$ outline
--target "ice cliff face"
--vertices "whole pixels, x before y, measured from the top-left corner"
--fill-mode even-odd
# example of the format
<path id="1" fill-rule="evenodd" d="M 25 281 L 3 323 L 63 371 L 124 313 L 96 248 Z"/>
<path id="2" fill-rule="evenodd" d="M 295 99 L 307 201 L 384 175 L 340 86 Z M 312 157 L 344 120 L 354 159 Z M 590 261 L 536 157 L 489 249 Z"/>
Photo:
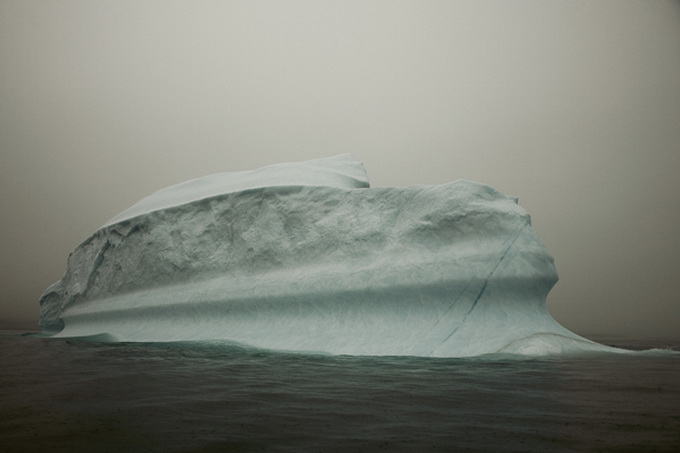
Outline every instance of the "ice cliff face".
<path id="1" fill-rule="evenodd" d="M 531 228 L 529 216 L 513 199 L 485 185 L 463 180 L 444 185 L 370 189 L 363 168 L 348 156 L 266 168 L 251 172 L 215 175 L 159 191 L 108 222 L 70 254 L 66 276 L 46 290 L 41 299 L 41 327 L 60 336 L 104 335 L 115 341 L 227 340 L 265 348 L 333 353 L 385 355 L 466 356 L 497 352 L 550 353 L 600 347 L 579 337 L 557 324 L 545 309 L 545 297 L 557 279 L 553 261 Z"/>

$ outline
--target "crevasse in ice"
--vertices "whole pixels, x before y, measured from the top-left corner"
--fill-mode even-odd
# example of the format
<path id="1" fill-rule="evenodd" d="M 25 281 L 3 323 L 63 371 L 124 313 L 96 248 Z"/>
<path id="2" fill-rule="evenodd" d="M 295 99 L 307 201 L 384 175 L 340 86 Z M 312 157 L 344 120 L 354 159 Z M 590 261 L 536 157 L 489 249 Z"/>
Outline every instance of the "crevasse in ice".
<path id="1" fill-rule="evenodd" d="M 347 154 L 331 158 L 268 166 L 251 172 L 223 173 L 197 179 L 158 191 L 107 222 L 70 255 L 65 276 L 46 290 L 41 299 L 41 327 L 59 337 L 99 336 L 112 341 L 167 341 L 224 340 L 262 348 L 337 354 L 460 357 L 494 353 L 546 354 L 607 348 L 575 335 L 557 323 L 546 310 L 545 297 L 558 278 L 551 258 L 531 227 L 529 215 L 511 198 L 486 185 L 464 180 L 433 186 L 370 188 L 363 167 Z"/>

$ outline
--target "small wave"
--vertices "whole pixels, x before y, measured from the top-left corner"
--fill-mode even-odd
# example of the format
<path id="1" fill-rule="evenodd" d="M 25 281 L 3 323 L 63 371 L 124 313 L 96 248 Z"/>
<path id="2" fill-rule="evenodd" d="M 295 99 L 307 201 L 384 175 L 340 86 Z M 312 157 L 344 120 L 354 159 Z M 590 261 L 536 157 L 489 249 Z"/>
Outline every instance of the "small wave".
<path id="1" fill-rule="evenodd" d="M 680 357 L 680 351 L 668 348 L 654 348 L 650 349 L 642 350 L 638 351 L 634 351 L 635 354 L 647 356 L 671 357 Z"/>

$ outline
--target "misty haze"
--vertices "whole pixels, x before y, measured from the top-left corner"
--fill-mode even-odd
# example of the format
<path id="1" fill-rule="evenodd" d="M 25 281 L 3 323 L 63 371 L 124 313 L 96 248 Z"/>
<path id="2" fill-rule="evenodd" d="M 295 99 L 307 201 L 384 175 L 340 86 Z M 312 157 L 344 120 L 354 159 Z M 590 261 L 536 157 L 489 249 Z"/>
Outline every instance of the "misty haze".
<path id="1" fill-rule="evenodd" d="M 0 0 L 0 342 L 0 431 L 3 451 L 651 451 L 680 450 L 680 342 L 680 177 L 680 5 L 677 1 L 387 0 L 194 1 Z M 257 257 L 278 257 L 281 268 L 236 254 L 228 286 L 202 259 L 174 264 L 206 273 L 164 272 L 180 254 L 220 252 L 223 241 L 193 247 L 188 239 L 154 263 L 154 249 L 113 249 L 123 236 L 146 243 L 184 235 L 210 224 L 209 211 L 205 188 L 220 199 L 273 206 L 250 231 L 246 213 L 230 226 Z M 270 187 L 290 176 L 280 167 L 244 190 L 229 177 L 269 165 L 330 159 L 350 154 L 370 174 L 370 184 L 354 174 L 349 181 L 319 170 L 294 173 L 315 180 L 283 195 Z M 492 220 L 464 227 L 482 264 L 454 266 L 435 257 L 464 256 L 465 248 L 444 246 L 446 215 L 457 212 L 441 200 L 462 200 Z M 313 236 L 264 235 L 291 220 L 304 221 L 351 245 L 327 256 L 281 252 Z M 244 310 L 240 303 L 253 296 L 264 305 L 293 300 L 286 313 Z M 127 232 L 133 218 L 169 233 L 153 236 Z M 311 205 L 328 210 L 330 226 L 299 213 Z M 447 302 L 455 280 L 469 282 L 455 304 Z M 88 261 L 87 245 L 102 239 L 101 260 Z M 358 255 L 372 257 L 350 279 Z M 317 196 L 324 194 L 344 208 L 334 211 Z M 213 297 L 196 311 L 185 301 Z M 431 303 L 431 309 L 414 310 L 413 300 Z M 355 228 L 351 236 L 341 236 L 338 225 Z M 376 252 L 389 242 L 394 254 Z"/>

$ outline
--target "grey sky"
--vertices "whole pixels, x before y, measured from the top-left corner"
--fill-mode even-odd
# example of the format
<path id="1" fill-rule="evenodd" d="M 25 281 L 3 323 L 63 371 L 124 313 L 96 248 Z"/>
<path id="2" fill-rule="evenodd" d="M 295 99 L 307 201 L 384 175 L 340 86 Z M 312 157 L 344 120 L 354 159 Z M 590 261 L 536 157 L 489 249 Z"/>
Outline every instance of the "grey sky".
<path id="1" fill-rule="evenodd" d="M 581 335 L 680 336 L 680 3 L 676 1 L 274 1 L 68 1 L 0 0 L 0 325 L 15 321 L 37 324 L 39 294 L 63 274 L 68 253 L 107 220 L 158 188 L 211 173 L 252 169 L 267 164 L 349 153 L 365 164 L 373 186 L 436 184 L 463 178 L 483 182 L 519 198 L 556 263 L 561 280 L 549 297 L 549 308 L 558 321 Z"/>

